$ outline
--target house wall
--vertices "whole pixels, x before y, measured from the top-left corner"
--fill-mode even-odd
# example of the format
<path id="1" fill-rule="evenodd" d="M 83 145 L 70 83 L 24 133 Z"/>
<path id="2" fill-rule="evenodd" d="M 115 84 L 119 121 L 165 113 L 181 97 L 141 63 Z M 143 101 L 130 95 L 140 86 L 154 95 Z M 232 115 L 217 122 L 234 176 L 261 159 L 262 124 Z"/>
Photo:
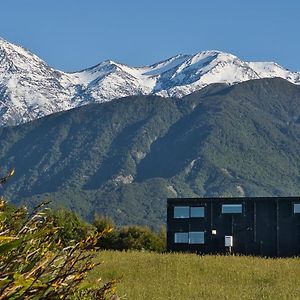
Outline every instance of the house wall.
<path id="1" fill-rule="evenodd" d="M 208 198 L 186 199 L 168 199 L 167 216 L 167 246 L 170 251 L 184 251 L 195 252 L 204 254 L 209 253 L 225 253 L 229 251 L 229 247 L 225 247 L 225 236 L 233 236 L 233 246 L 230 250 L 234 253 L 275 257 L 295 256 L 300 254 L 300 213 L 294 213 L 294 204 L 300 203 L 300 197 L 282 197 L 278 198 L 269 197 L 265 198 Z M 174 207 L 204 207 L 204 217 L 174 218 Z M 204 244 L 192 244 L 188 242 L 176 243 L 174 239 L 176 233 L 191 233 L 195 236 L 200 232 L 204 232 Z M 230 213 L 226 214 L 222 213 L 222 204 L 242 204 L 242 213 Z"/>

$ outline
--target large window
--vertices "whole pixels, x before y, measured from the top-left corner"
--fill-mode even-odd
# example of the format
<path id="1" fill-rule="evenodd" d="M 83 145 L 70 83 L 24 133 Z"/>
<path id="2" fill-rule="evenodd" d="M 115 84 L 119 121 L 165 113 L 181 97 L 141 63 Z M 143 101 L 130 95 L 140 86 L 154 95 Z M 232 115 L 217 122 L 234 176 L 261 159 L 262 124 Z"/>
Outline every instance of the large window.
<path id="1" fill-rule="evenodd" d="M 242 204 L 223 204 L 222 207 L 222 214 L 238 214 L 242 213 Z"/>
<path id="2" fill-rule="evenodd" d="M 204 232 L 189 232 L 189 244 L 204 244 Z"/>
<path id="3" fill-rule="evenodd" d="M 295 215 L 296 213 L 300 213 L 300 203 L 294 203 L 294 211 Z"/>
<path id="4" fill-rule="evenodd" d="M 174 218 L 189 218 L 189 207 L 187 206 L 176 206 L 178 207 L 174 207 Z"/>
<path id="5" fill-rule="evenodd" d="M 189 239 L 189 236 L 187 232 L 183 232 L 185 233 L 175 233 L 174 240 L 175 243 L 188 243 Z"/>
<path id="6" fill-rule="evenodd" d="M 205 214 L 204 207 L 197 207 L 181 206 L 178 206 L 174 207 L 174 218 L 190 218 L 188 217 L 195 218 L 200 218 L 204 217 Z"/>
<path id="7" fill-rule="evenodd" d="M 176 243 L 195 244 L 204 244 L 205 242 L 204 236 L 204 232 L 178 232 L 174 234 L 174 242 Z"/>
<path id="8" fill-rule="evenodd" d="M 204 207 L 190 207 L 190 217 L 202 217 L 200 218 L 204 217 Z"/>

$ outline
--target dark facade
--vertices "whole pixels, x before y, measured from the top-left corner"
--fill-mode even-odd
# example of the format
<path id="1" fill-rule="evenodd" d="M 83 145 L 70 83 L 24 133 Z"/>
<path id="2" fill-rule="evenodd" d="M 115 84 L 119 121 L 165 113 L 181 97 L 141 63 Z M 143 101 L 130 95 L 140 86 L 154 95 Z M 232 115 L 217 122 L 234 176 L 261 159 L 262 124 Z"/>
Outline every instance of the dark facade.
<path id="1" fill-rule="evenodd" d="M 300 255 L 300 197 L 263 197 L 259 198 L 212 198 L 180 199 L 178 198 L 168 199 L 167 212 L 167 248 L 171 251 L 184 251 L 195 252 L 203 254 L 214 253 L 225 253 L 230 252 L 249 255 L 257 255 L 271 257 L 287 257 Z M 225 235 L 227 244 L 225 247 Z"/>

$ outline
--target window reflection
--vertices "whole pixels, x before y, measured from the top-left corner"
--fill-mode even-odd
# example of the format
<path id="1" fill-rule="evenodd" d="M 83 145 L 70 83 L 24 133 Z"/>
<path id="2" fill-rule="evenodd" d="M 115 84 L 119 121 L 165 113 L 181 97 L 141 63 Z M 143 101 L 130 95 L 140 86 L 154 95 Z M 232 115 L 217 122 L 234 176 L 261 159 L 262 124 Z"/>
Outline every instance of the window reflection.
<path id="1" fill-rule="evenodd" d="M 294 213 L 300 213 L 300 203 L 295 203 L 294 206 Z"/>
<path id="2" fill-rule="evenodd" d="M 204 217 L 204 207 L 191 207 L 190 210 L 190 217 Z"/>
<path id="3" fill-rule="evenodd" d="M 189 240 L 188 233 L 186 232 L 184 233 L 175 233 L 174 240 L 175 243 L 188 243 L 188 238 Z"/>
<path id="4" fill-rule="evenodd" d="M 187 206 L 176 206 L 178 207 L 174 207 L 174 218 L 189 218 L 189 207 Z"/>
<path id="5" fill-rule="evenodd" d="M 189 235 L 189 244 L 204 244 L 204 232 L 190 232 Z"/>
<path id="6" fill-rule="evenodd" d="M 223 204 L 222 207 L 222 214 L 227 214 L 242 213 L 242 204 Z"/>

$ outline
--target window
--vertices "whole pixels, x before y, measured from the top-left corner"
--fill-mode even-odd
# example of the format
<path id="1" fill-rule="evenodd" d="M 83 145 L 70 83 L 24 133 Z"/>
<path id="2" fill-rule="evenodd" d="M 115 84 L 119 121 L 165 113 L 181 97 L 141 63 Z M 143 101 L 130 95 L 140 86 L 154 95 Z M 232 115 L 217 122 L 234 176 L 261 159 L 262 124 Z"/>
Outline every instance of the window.
<path id="1" fill-rule="evenodd" d="M 174 218 L 190 218 L 188 217 L 196 218 L 200 218 L 204 217 L 204 212 L 205 214 L 204 207 L 197 207 L 181 206 L 177 206 L 175 207 L 174 208 Z"/>
<path id="2" fill-rule="evenodd" d="M 299 213 L 300 213 L 300 203 L 294 203 L 294 214 Z"/>
<path id="3" fill-rule="evenodd" d="M 176 206 L 178 207 L 174 207 L 174 218 L 189 218 L 189 207 L 187 206 Z"/>
<path id="4" fill-rule="evenodd" d="M 204 216 L 204 207 L 191 207 L 190 210 L 190 217 L 198 217 L 203 218 Z"/>
<path id="5" fill-rule="evenodd" d="M 222 214 L 237 214 L 242 213 L 242 204 L 223 204 L 222 207 Z"/>
<path id="6" fill-rule="evenodd" d="M 183 232 L 181 233 L 175 233 L 174 238 L 174 242 L 177 243 L 188 243 L 189 239 L 189 234 L 187 232 Z"/>
<path id="7" fill-rule="evenodd" d="M 204 244 L 204 232 L 190 232 L 189 235 L 189 244 Z"/>
<path id="8" fill-rule="evenodd" d="M 176 232 L 174 235 L 174 242 L 177 243 L 200 244 L 204 244 L 205 241 L 204 236 L 204 232 Z"/>

